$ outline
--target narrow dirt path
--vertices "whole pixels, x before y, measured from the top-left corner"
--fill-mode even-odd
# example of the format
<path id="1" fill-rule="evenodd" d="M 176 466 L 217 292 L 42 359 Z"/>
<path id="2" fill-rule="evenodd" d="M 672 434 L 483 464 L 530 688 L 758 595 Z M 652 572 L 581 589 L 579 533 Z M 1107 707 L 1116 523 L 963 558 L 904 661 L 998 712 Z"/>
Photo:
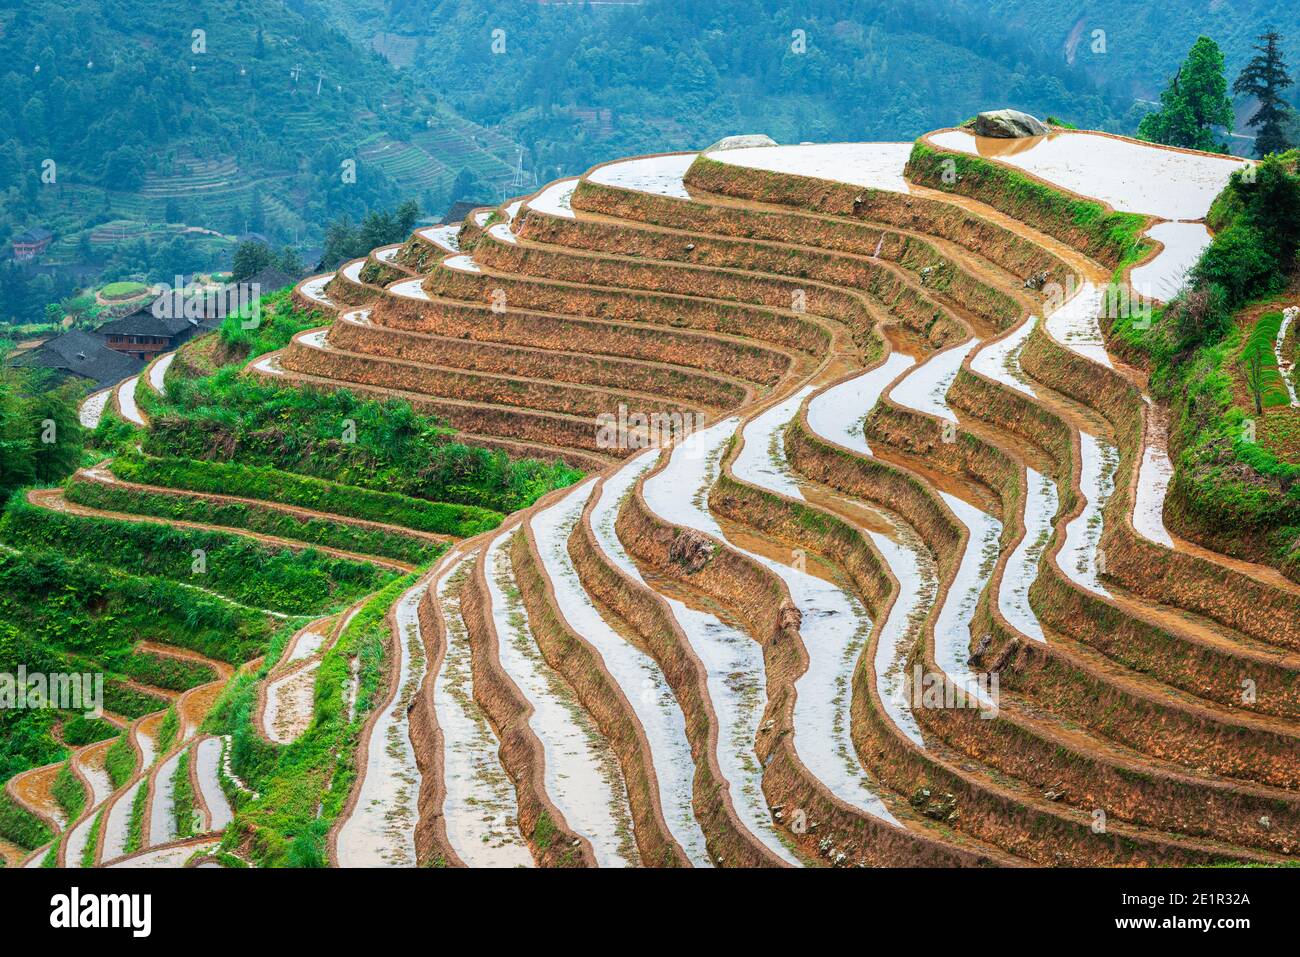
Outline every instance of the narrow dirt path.
<path id="1" fill-rule="evenodd" d="M 403 573 L 414 570 L 414 566 L 391 559 L 367 555 L 255 532 L 233 527 L 208 525 L 201 523 L 129 513 L 101 510 L 68 501 L 60 488 L 29 490 L 27 500 L 33 505 L 51 510 L 79 516 L 120 521 L 164 525 L 170 527 L 235 535 L 296 552 L 312 550 L 338 558 L 375 565 Z"/>

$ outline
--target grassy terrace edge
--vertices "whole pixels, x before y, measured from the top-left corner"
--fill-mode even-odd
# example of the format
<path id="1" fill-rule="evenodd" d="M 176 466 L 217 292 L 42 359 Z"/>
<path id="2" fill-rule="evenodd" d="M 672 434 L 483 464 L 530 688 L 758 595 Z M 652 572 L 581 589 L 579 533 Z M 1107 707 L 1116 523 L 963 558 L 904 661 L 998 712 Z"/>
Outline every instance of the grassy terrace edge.
<path id="1" fill-rule="evenodd" d="M 1141 214 L 1115 211 L 1102 202 L 1085 198 L 1051 186 L 1042 181 L 981 157 L 939 149 L 919 139 L 914 144 L 905 169 L 908 179 L 941 192 L 956 193 L 984 202 L 1004 213 L 1038 228 L 1116 270 L 1121 270 L 1142 260 L 1155 246 L 1141 235 L 1150 220 Z M 955 175 L 955 182 L 946 181 Z"/>
<path id="2" fill-rule="evenodd" d="M 367 719 L 386 688 L 391 667 L 389 611 L 400 595 L 418 581 L 422 571 L 395 579 L 369 598 L 321 660 L 316 680 L 311 724 L 295 742 L 278 747 L 260 738 L 253 725 L 258 685 L 282 654 L 290 632 L 282 632 L 260 670 L 236 675 L 204 723 L 207 733 L 231 735 L 230 756 L 232 768 L 258 795 L 241 802 L 222 842 L 225 849 L 243 848 L 258 866 L 327 866 L 326 835 L 346 804 L 357 777 L 356 754 Z M 345 693 L 350 676 L 349 661 L 355 657 L 358 663 L 355 709 L 350 716 Z"/>
<path id="3" fill-rule="evenodd" d="M 505 517 L 502 513 L 478 506 L 433 501 L 354 486 L 264 466 L 252 466 L 235 463 L 173 458 L 157 458 L 129 455 L 115 458 L 109 467 L 113 474 L 125 481 L 212 494 L 229 494 L 408 528 L 420 531 L 466 538 L 497 527 Z"/>

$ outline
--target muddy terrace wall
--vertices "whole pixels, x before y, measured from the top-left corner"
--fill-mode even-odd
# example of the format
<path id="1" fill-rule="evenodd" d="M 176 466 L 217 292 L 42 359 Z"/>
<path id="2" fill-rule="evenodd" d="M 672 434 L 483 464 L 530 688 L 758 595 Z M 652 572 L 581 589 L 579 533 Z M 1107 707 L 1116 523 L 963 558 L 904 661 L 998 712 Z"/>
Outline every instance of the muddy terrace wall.
<path id="1" fill-rule="evenodd" d="M 377 260 L 372 253 L 360 272 L 359 277 L 363 283 L 372 287 L 381 288 L 387 284 L 414 276 L 414 271 L 386 263 Z"/>
<path id="2" fill-rule="evenodd" d="M 811 857 L 845 853 L 846 863 L 882 866 L 967 866 L 986 862 L 982 855 L 970 854 L 912 831 L 895 828 L 838 800 L 801 764 L 793 745 L 794 683 L 808 665 L 799 627 L 799 613 L 782 583 L 766 570 L 717 541 L 708 564 L 691 574 L 670 559 L 672 544 L 684 531 L 657 518 L 647 507 L 638 487 L 621 510 L 616 527 L 622 541 L 641 561 L 707 595 L 731 611 L 763 648 L 767 681 L 767 701 L 756 749 L 763 771 L 763 790 L 773 809 L 804 809 L 810 822 L 821 825 L 802 834 L 788 833 Z M 834 843 L 828 850 L 820 845 L 823 836 Z"/>
<path id="3" fill-rule="evenodd" d="M 513 377 L 484 375 L 463 370 L 425 366 L 408 361 L 311 347 L 294 341 L 282 355 L 280 364 L 291 371 L 408 392 L 445 396 L 463 401 L 504 405 L 590 418 L 592 433 L 596 430 L 595 418 L 601 414 L 615 412 L 620 404 L 645 413 L 686 414 L 701 411 L 695 407 L 652 396 Z"/>
<path id="4" fill-rule="evenodd" d="M 1247 766 L 1262 766 L 1294 749 L 1291 739 L 1241 726 L 1226 726 L 1209 712 L 1181 702 L 1146 696 L 1142 691 L 1106 677 L 1073 655 L 1061 655 L 1059 645 L 1020 641 L 992 609 L 986 626 L 997 640 L 985 657 L 996 661 L 1006 643 L 1017 641 L 1018 648 L 1003 675 L 1004 684 L 1021 682 L 1031 696 L 1053 701 L 1053 708 L 1115 740 L 1121 741 L 1155 756 L 1188 763 L 1193 757 L 1227 776 L 1238 776 Z M 952 406 L 966 410 L 1045 450 L 1056 464 L 1055 476 L 1075 476 L 1079 466 L 1069 426 L 1046 406 L 963 368 L 948 396 Z M 1079 495 L 1073 481 L 1065 483 L 1058 523 L 1074 512 Z M 1057 568 L 1042 567 L 1039 574 L 1050 574 L 1063 588 L 1073 590 L 1077 586 L 1062 577 Z M 1126 521 L 1113 528 L 1117 537 L 1137 537 Z M 1268 780 L 1276 784 L 1288 779 L 1273 774 Z M 1154 549 L 1160 548 L 1139 538 L 1139 543 Z M 1043 693 L 1032 690 L 1041 685 Z"/>
<path id="5" fill-rule="evenodd" d="M 736 867 L 781 866 L 784 864 L 739 824 L 728 788 L 717 761 L 717 718 L 707 691 L 707 678 L 703 665 L 661 596 L 633 581 L 607 559 L 596 541 L 590 518 L 600 491 L 595 491 L 569 539 L 568 548 L 584 588 L 599 602 L 612 610 L 635 632 L 662 670 L 684 714 L 686 732 L 696 770 L 693 785 L 693 809 L 703 831 L 711 857 L 723 865 Z"/>
<path id="6" fill-rule="evenodd" d="M 335 310 L 327 308 L 323 304 L 308 297 L 301 291 L 300 286 L 295 286 L 291 292 L 291 302 L 294 307 L 302 311 L 320 316 L 323 324 L 331 320 L 335 314 Z"/>
<path id="7" fill-rule="evenodd" d="M 983 659 L 1002 663 L 999 673 L 1001 686 L 1037 701 L 1049 703 L 1053 713 L 1094 730 L 1102 736 L 1157 758 L 1203 768 L 1222 777 L 1251 778 L 1276 787 L 1295 787 L 1295 738 L 1247 724 L 1227 724 L 1204 708 L 1145 694 L 1142 689 L 1115 682 L 1103 668 L 1094 668 L 1048 644 L 1027 640 L 1013 632 L 999 616 L 978 617 L 976 623 L 994 638 Z M 1255 799 L 1250 795 L 1236 810 L 1254 822 L 1259 818 L 1239 809 Z M 1267 839 L 1257 831 L 1250 842 L 1264 847 Z M 1295 849 L 1294 835 L 1280 837 Z M 1079 803 L 1071 794 L 1070 803 Z"/>
<path id="8" fill-rule="evenodd" d="M 341 266 L 325 288 L 325 293 L 333 302 L 346 306 L 363 306 L 380 294 L 380 289 L 364 283 L 356 283 L 347 278 Z"/>
<path id="9" fill-rule="evenodd" d="M 1017 317 L 1019 310 L 1013 297 L 980 281 L 943 255 L 928 239 L 872 224 L 850 222 L 793 212 L 730 205 L 722 206 L 627 191 L 583 180 L 573 197 L 573 208 L 706 236 L 715 243 L 719 237 L 750 241 L 728 244 L 752 247 L 755 242 L 798 244 L 808 248 L 799 251 L 832 260 L 843 254 L 896 264 L 913 273 L 922 285 L 951 297 L 954 301 L 987 318 L 993 326 L 1003 325 Z M 577 229 L 604 224 L 545 216 L 530 210 L 529 216 Z"/>
<path id="10" fill-rule="evenodd" d="M 650 364 L 584 353 L 563 353 L 504 345 L 487 345 L 456 338 L 436 337 L 369 324 L 336 321 L 330 333 L 331 345 L 343 351 L 416 362 L 426 365 L 475 370 L 479 372 L 606 387 L 616 387 L 676 399 L 718 411 L 740 405 L 752 398 L 752 390 L 736 381 L 661 364 Z"/>
<path id="11" fill-rule="evenodd" d="M 949 203 L 919 196 L 872 189 L 791 174 L 752 169 L 719 162 L 700 155 L 684 175 L 685 183 L 694 190 L 896 227 L 945 238 L 975 252 L 1024 280 L 1045 273 L 1048 281 L 1063 284 L 1072 271 L 1056 255 L 1027 239 Z"/>
<path id="12" fill-rule="evenodd" d="M 457 339 L 466 343 L 485 342 L 666 362 L 705 371 L 724 370 L 737 378 L 760 385 L 774 385 L 791 368 L 790 354 L 753 342 L 647 324 L 589 319 L 522 311 L 513 307 L 497 311 L 484 304 L 439 299 L 429 303 L 388 296 L 376 302 L 370 321 L 377 326 Z"/>
<path id="13" fill-rule="evenodd" d="M 1217 853 L 1155 839 L 1135 841 L 1130 834 L 1095 834 L 1084 818 L 1061 809 L 1049 813 L 1026 796 L 979 777 L 970 777 L 939 754 L 921 750 L 897 731 L 886 716 L 870 669 L 859 669 L 854 686 L 854 736 L 862 761 L 898 792 L 915 795 L 922 788 L 955 796 L 962 830 L 1038 863 L 1076 865 L 1201 863 L 1219 859 Z M 786 436 L 787 455 L 797 471 L 823 484 L 895 510 L 918 531 L 941 563 L 949 566 L 943 577 L 949 581 L 966 535 L 938 507 L 931 493 L 916 479 L 874 459 L 863 459 L 812 434 L 801 417 L 793 422 Z M 921 709 L 934 711 L 917 717 L 952 722 L 941 733 L 970 748 L 988 748 L 988 725 L 1007 723 L 982 721 L 970 725 L 968 716 L 941 714 L 945 709 Z M 935 668 L 931 654 L 922 651 L 928 668 Z M 864 656 L 874 655 L 875 634 Z M 926 629 L 932 635 L 934 612 Z"/>
<path id="14" fill-rule="evenodd" d="M 396 255 L 396 260 L 414 273 L 423 274 L 428 273 L 440 260 L 452 254 L 441 246 L 415 232 L 403 244 Z"/>
<path id="15" fill-rule="evenodd" d="M 382 401 L 396 399 L 409 402 L 417 411 L 442 418 L 463 434 L 457 440 L 469 444 L 502 449 L 515 456 L 549 458 L 546 450 L 511 445 L 510 440 L 523 443 L 537 443 L 556 447 L 555 454 L 573 467 L 587 471 L 601 471 L 614 459 L 628 454 L 627 450 L 601 448 L 597 443 L 597 432 L 593 421 L 555 414 L 441 399 L 423 395 L 293 372 L 275 375 L 254 370 L 250 373 L 272 382 L 292 382 L 296 387 L 331 392 L 341 388 Z"/>
<path id="16" fill-rule="evenodd" d="M 508 244 L 488 237 L 475 248 L 476 259 L 483 267 L 534 279 L 605 287 L 595 293 L 608 300 L 610 290 L 633 290 L 642 295 L 655 293 L 688 297 L 698 303 L 697 308 L 715 310 L 726 302 L 750 306 L 749 312 L 762 314 L 764 307 L 792 315 L 805 328 L 816 323 L 819 318 L 837 320 L 856 335 L 865 334 L 875 322 L 861 296 L 837 287 L 808 282 L 803 284 L 773 277 L 702 267 L 688 267 L 556 252 L 543 247 Z M 801 344 L 774 340 L 748 326 L 740 330 L 718 329 L 789 345 Z M 922 318 L 914 314 L 914 320 L 928 325 L 937 310 L 932 305 Z M 801 347 L 809 348 L 805 338 Z"/>
<path id="17" fill-rule="evenodd" d="M 831 334 L 825 326 L 806 318 L 783 311 L 735 303 L 711 302 L 696 298 L 608 287 L 592 287 L 497 274 L 469 273 L 452 269 L 437 269 L 425 280 L 425 287 L 432 295 L 478 303 L 491 303 L 494 290 L 501 289 L 510 307 L 576 316 L 645 323 L 705 331 L 758 340 L 786 350 L 820 357 L 830 348 Z"/>
<path id="18" fill-rule="evenodd" d="M 486 545 L 473 561 L 473 569 L 462 588 L 461 611 L 470 642 L 473 696 L 488 718 L 500 742 L 499 755 L 502 765 L 515 785 L 520 829 L 539 865 L 545 867 L 597 867 L 590 842 L 571 830 L 561 813 L 548 796 L 544 781 L 544 749 L 528 723 L 531 705 L 506 674 L 499 660 L 499 636 L 494 625 L 486 579 Z M 546 816 L 554 826 L 555 832 L 543 841 L 537 826 Z"/>
<path id="19" fill-rule="evenodd" d="M 1287 596 L 1186 553 L 1165 549 L 1139 539 L 1131 524 L 1133 484 L 1142 446 L 1144 408 L 1133 387 L 1114 370 L 1106 370 L 1060 346 L 1038 327 L 1032 333 L 1020 358 L 1025 371 L 1062 394 L 1100 410 L 1114 426 L 1121 456 L 1115 490 L 1106 507 L 1101 545 L 1105 555 L 1105 576 L 1143 595 L 1244 626 L 1245 632 L 1280 645 L 1290 640 L 1298 621 Z M 1228 651 L 1175 636 L 1149 622 L 1136 620 L 1107 600 L 1077 587 L 1047 562 L 1043 571 L 1030 596 L 1042 619 L 1070 635 L 1079 632 L 1075 622 L 1091 621 L 1090 637 L 1081 638 L 1109 655 L 1159 679 L 1232 707 L 1243 707 L 1240 681 L 1245 667 L 1260 691 L 1252 711 L 1293 716 L 1300 705 L 1300 673 L 1276 657 Z M 1165 593 L 1152 591 L 1160 578 L 1183 580 Z"/>
<path id="20" fill-rule="evenodd" d="M 523 602 L 538 645 L 547 662 L 567 680 L 612 747 L 622 767 L 634 823 L 635 838 L 645 865 L 660 867 L 689 867 L 689 862 L 670 834 L 659 807 L 649 744 L 620 687 L 608 673 L 599 654 L 571 630 L 557 611 L 554 592 L 545 576 L 535 540 L 525 522 L 525 533 L 512 541 L 511 554 Z"/>
<path id="21" fill-rule="evenodd" d="M 1154 218 L 1118 212 L 1104 202 L 1067 191 L 1032 174 L 972 155 L 935 146 L 926 136 L 916 142 L 904 172 L 908 179 L 940 191 L 960 194 L 980 201 L 1054 237 L 1113 269 L 1141 257 L 1152 248 L 1151 242 L 1140 237 Z M 955 183 L 944 182 L 949 169 L 955 169 Z"/>
<path id="22" fill-rule="evenodd" d="M 1033 677 L 1053 689 L 1048 698 L 1056 710 L 1066 709 L 1071 718 L 1151 755 L 1205 765 L 1226 776 L 1240 776 L 1248 767 L 1266 767 L 1264 781 L 1286 787 L 1296 780 L 1295 769 L 1284 770 L 1277 762 L 1296 745 L 1292 739 L 1245 725 L 1224 725 L 1215 715 L 1185 703 L 1151 698 L 1092 670 L 1054 646 L 1024 641 L 1016 656 L 1040 672 Z M 1042 622 L 1136 668 L 1200 693 L 1205 690 L 1204 671 L 1232 667 L 1224 657 L 1190 664 L 1179 639 L 1143 625 L 1126 612 L 1083 589 L 1064 575 L 1055 560 L 1041 563 L 1040 582 L 1030 594 Z M 1078 457 L 1069 428 L 1052 410 L 964 368 L 949 396 L 953 403 L 1047 451 L 1056 464 L 1055 475 L 1072 477 L 1061 481 L 1063 506 L 1057 521 L 1059 529 L 1078 510 Z M 1116 492 L 1107 508 L 1106 527 L 1113 540 L 1129 539 L 1148 550 L 1159 550 L 1151 562 L 1184 557 L 1138 538 L 1129 521 L 1132 506 L 1122 462 Z M 1046 364 L 1057 358 L 1086 378 L 1076 391 L 1083 396 L 1096 387 L 1094 371 L 1045 336 L 1031 341 L 1027 362 L 1042 376 Z M 1107 637 L 1117 621 L 1143 633 L 1146 642 L 1128 646 Z M 1014 639 L 994 613 L 987 625 L 1006 642 Z M 1111 548 L 1106 554 L 1109 577 L 1118 578 Z M 1233 671 L 1228 671 L 1220 690 L 1231 694 Z M 1123 562 L 1126 574 L 1141 574 L 1141 566 Z M 1286 672 L 1271 669 L 1271 680 L 1286 682 Z M 1055 555 L 1063 536 L 1055 532 L 1051 555 Z M 985 657 L 994 660 L 1005 645 L 1001 643 Z M 1125 459 L 1135 482 L 1132 454 Z M 1250 666 L 1238 657 L 1235 667 Z M 1018 674 L 1004 671 L 1013 683 Z"/>
<path id="23" fill-rule="evenodd" d="M 1054 739 L 1039 734 L 1030 726 L 1008 720 L 986 721 L 969 709 L 924 709 L 919 716 L 948 742 L 1021 780 L 1066 793 L 1065 801 L 1081 808 L 1104 807 L 1109 814 L 1134 823 L 1279 850 L 1296 847 L 1300 832 L 1300 805 L 1227 786 L 1212 786 L 1179 774 L 1154 774 L 1136 763 L 1101 755 L 1086 747 L 1065 749 Z M 1020 499 L 1023 494 L 1019 466 L 982 439 L 961 432 L 957 441 L 935 451 L 933 437 L 912 446 L 949 474 L 967 474 L 993 488 L 1003 501 L 1004 543 L 1023 532 Z M 1219 727 L 1206 728 L 1219 746 L 1215 771 L 1237 776 L 1266 767 L 1264 782 L 1292 788 L 1300 781 L 1300 769 L 1285 757 L 1295 753 L 1295 742 L 1280 735 Z M 1208 762 L 1203 736 L 1174 742 L 1156 740 L 1157 728 L 1148 728 L 1137 735 L 1129 724 L 1128 742 L 1146 753 L 1191 758 L 1194 766 Z M 923 431 L 937 431 L 937 423 L 913 413 L 902 419 L 892 405 L 883 403 L 876 408 L 897 420 L 899 440 Z M 992 628 L 998 615 L 992 597 L 1006 559 L 999 558 L 999 569 L 980 605 L 976 623 Z M 1260 816 L 1271 816 L 1275 826 L 1272 830 L 1259 827 Z M 1014 640 L 1002 621 L 996 621 L 1007 640 Z M 992 650 L 984 655 L 986 661 L 999 661 Z M 1055 655 L 1045 648 L 1038 654 L 1045 659 Z M 1009 662 L 1003 662 L 998 674 L 1007 674 Z M 1041 698 L 1055 709 L 1055 697 Z M 1257 767 L 1250 759 L 1262 759 Z"/>
<path id="24" fill-rule="evenodd" d="M 718 238 L 694 233 L 685 236 L 600 221 L 572 220 L 528 212 L 520 235 L 535 242 L 599 251 L 616 248 L 619 255 L 685 262 L 691 265 L 764 272 L 864 291 L 900 314 L 912 329 L 928 337 L 936 348 L 964 337 L 964 330 L 948 316 L 933 292 L 973 311 L 994 326 L 1005 324 L 1020 313 L 1015 301 L 979 283 L 931 251 L 918 269 L 931 270 L 913 278 L 923 289 L 917 289 L 902 280 L 894 269 L 868 259 L 807 248 L 795 248 L 780 244 Z M 896 247 L 922 245 L 917 241 L 892 233 L 888 235 L 898 244 L 890 251 L 902 256 L 907 251 Z"/>
<path id="25" fill-rule="evenodd" d="M 1106 574 L 1143 597 L 1192 610 L 1267 644 L 1300 651 L 1300 600 L 1293 594 L 1194 554 L 1163 547 L 1138 535 L 1131 524 L 1138 471 L 1145 440 L 1146 406 L 1130 383 L 1113 370 L 1103 370 L 1104 387 L 1081 388 L 1081 371 L 1065 356 L 1052 363 L 1044 360 L 1044 369 L 1055 371 L 1063 384 L 1059 391 L 1085 402 L 1103 414 L 1114 428 L 1123 456 L 1116 492 L 1107 510 L 1106 531 L 1102 538 L 1107 560 Z M 1169 499 L 1177 513 L 1179 479 L 1177 469 L 1169 490 Z"/>

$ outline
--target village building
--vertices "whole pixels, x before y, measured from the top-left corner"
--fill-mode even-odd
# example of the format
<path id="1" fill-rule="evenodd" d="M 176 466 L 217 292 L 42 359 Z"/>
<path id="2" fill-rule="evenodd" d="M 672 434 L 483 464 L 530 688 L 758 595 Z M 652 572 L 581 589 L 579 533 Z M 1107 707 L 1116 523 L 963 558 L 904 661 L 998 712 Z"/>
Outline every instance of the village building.
<path id="1" fill-rule="evenodd" d="M 112 385 L 139 372 L 146 364 L 137 357 L 108 347 L 103 336 L 96 332 L 72 329 L 43 343 L 38 347 L 21 354 L 13 360 L 13 364 L 20 367 L 49 369 L 65 377 L 69 376 L 89 381 L 92 391 Z"/>
<path id="2" fill-rule="evenodd" d="M 21 262 L 30 261 L 45 253 L 53 240 L 53 235 L 48 229 L 40 228 L 34 228 L 25 231 L 13 237 L 11 242 L 14 260 Z"/>

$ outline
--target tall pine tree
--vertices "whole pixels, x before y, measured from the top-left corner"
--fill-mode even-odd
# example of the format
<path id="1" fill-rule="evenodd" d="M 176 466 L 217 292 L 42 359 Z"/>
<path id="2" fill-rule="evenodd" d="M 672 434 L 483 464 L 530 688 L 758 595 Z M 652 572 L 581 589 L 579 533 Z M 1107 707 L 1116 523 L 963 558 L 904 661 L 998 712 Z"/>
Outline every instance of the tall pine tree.
<path id="1" fill-rule="evenodd" d="M 1245 67 L 1233 85 L 1233 94 L 1254 96 L 1260 105 L 1247 124 L 1258 130 L 1255 146 L 1257 156 L 1262 158 L 1270 153 L 1283 152 L 1291 146 L 1287 138 L 1284 125 L 1292 109 L 1282 97 L 1282 91 L 1294 83 L 1288 72 L 1280 47 L 1282 36 L 1271 29 L 1258 38 L 1261 42 L 1255 46 L 1257 53 Z"/>
<path id="2" fill-rule="evenodd" d="M 1212 128 L 1216 126 L 1231 127 L 1234 119 L 1224 74 L 1224 57 L 1220 48 L 1212 39 L 1201 35 L 1196 41 L 1186 59 L 1161 96 L 1161 109 L 1146 116 L 1139 125 L 1138 135 L 1143 139 L 1172 146 L 1216 152 L 1226 152 L 1227 146 L 1216 138 Z"/>

